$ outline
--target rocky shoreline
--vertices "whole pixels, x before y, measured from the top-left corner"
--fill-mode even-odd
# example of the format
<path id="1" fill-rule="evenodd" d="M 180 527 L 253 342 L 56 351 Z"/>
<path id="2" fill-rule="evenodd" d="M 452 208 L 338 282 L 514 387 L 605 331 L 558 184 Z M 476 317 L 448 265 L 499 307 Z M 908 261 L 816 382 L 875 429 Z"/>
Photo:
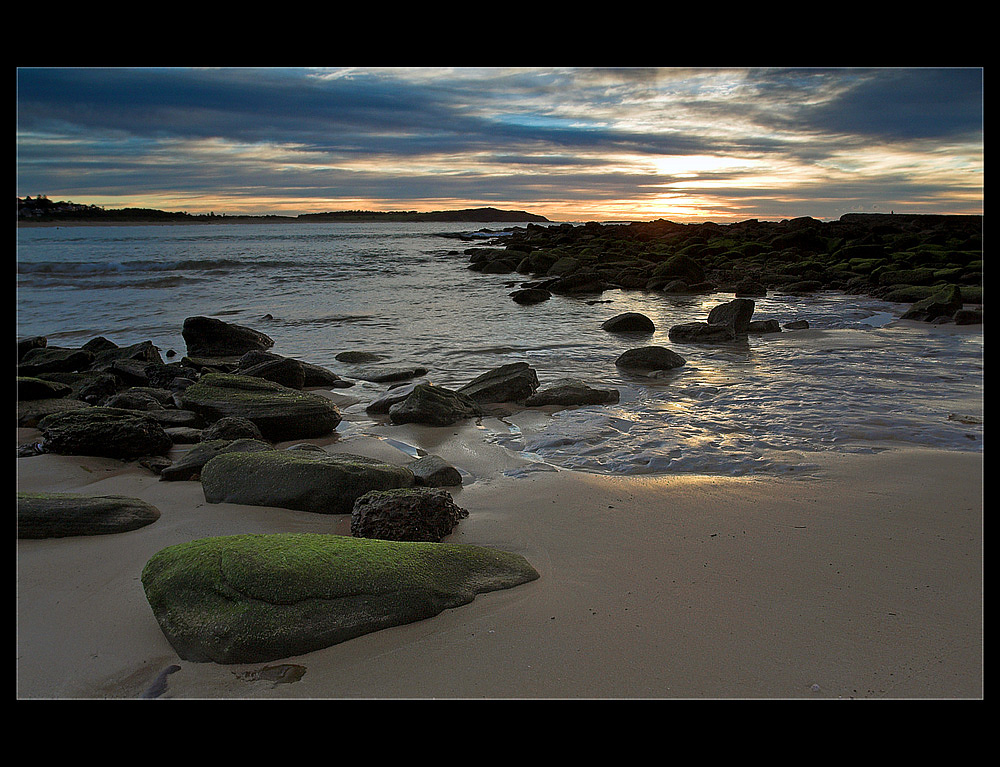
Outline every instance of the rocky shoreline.
<path id="1" fill-rule="evenodd" d="M 663 220 L 642 223 L 541 226 L 532 224 L 508 231 L 504 236 L 465 250 L 470 269 L 487 274 L 531 276 L 508 296 L 521 304 L 539 303 L 554 295 L 598 294 L 610 289 L 650 291 L 678 295 L 732 293 L 739 297 L 758 297 L 773 293 L 799 295 L 830 289 L 913 305 L 904 319 L 976 325 L 982 321 L 982 216 L 848 214 L 828 223 L 807 217 L 771 222 L 750 220 L 728 225 L 711 223 L 681 224 Z"/>

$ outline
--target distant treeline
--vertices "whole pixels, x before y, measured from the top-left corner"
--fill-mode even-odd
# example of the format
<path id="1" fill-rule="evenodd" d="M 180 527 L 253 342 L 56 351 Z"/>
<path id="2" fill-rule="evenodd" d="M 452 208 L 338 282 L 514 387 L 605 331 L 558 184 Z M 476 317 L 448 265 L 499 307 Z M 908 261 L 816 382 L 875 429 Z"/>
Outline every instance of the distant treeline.
<path id="1" fill-rule="evenodd" d="M 482 208 L 422 213 L 414 211 L 373 211 L 353 210 L 291 216 L 263 215 L 190 214 L 186 212 L 169 212 L 155 209 L 137 208 L 106 209 L 100 206 L 86 205 L 64 201 L 52 201 L 42 194 L 36 197 L 17 198 L 18 222 L 92 222 L 96 223 L 139 222 L 206 223 L 255 221 L 278 222 L 288 221 L 321 222 L 436 221 L 441 222 L 548 222 L 546 217 L 521 211 L 506 211 L 493 208 Z"/>

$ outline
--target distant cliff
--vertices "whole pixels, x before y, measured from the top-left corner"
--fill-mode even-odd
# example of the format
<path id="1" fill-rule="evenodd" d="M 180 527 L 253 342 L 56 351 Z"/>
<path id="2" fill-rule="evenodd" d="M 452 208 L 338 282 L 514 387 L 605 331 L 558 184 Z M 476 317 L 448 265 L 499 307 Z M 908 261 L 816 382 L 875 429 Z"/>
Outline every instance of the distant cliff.
<path id="1" fill-rule="evenodd" d="M 412 221 L 489 223 L 506 222 L 549 222 L 546 217 L 521 211 L 501 210 L 490 207 L 481 208 L 431 212 L 401 211 L 380 212 L 376 211 L 345 211 L 299 215 L 296 220 L 305 221 Z"/>

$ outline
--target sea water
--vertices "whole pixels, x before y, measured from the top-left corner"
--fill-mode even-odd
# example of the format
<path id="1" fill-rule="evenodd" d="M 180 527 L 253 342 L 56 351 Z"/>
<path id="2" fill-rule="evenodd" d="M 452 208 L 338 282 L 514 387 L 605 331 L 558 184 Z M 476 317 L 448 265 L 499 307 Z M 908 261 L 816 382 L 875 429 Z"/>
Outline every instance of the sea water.
<path id="1" fill-rule="evenodd" d="M 620 392 L 618 404 L 561 409 L 530 409 L 478 420 L 480 438 L 529 459 L 531 467 L 620 474 L 809 474 L 817 452 L 871 453 L 897 445 L 981 452 L 983 441 L 983 340 L 981 327 L 933 326 L 898 319 L 909 306 L 830 291 L 804 296 L 774 294 L 755 300 L 754 319 L 807 320 L 810 329 L 757 335 L 732 344 L 672 344 L 667 337 L 671 325 L 706 319 L 711 308 L 733 298 L 732 294 L 677 296 L 615 289 L 582 297 L 555 296 L 539 305 L 521 306 L 507 297 L 527 276 L 489 275 L 469 270 L 466 249 L 486 245 L 504 234 L 469 224 L 391 222 L 39 227 L 17 230 L 17 337 L 43 335 L 50 345 L 74 347 L 100 335 L 122 346 L 151 340 L 170 362 L 186 352 L 181 330 L 185 317 L 204 315 L 255 328 L 274 338 L 273 352 L 321 365 L 350 380 L 356 368 L 335 359 L 344 350 L 382 353 L 386 362 L 422 365 L 432 383 L 456 389 L 487 369 L 513 362 L 528 362 L 543 386 L 568 376 Z M 613 361 L 627 348 L 664 345 L 683 356 L 687 364 L 658 379 L 632 376 L 616 368 Z M 384 434 L 385 423 L 366 417 L 364 407 L 388 387 L 359 380 L 353 388 L 336 390 L 358 400 L 345 409 L 345 425 L 356 431 Z M 602 321 L 627 310 L 645 313 L 657 326 L 652 334 L 611 334 L 601 328 Z"/>

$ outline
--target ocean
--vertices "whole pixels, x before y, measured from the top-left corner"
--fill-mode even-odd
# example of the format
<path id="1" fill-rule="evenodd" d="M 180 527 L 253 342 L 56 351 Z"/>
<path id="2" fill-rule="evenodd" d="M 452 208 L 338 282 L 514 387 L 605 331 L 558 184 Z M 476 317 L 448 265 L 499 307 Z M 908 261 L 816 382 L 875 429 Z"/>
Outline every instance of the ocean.
<path id="1" fill-rule="evenodd" d="M 317 364 L 351 380 L 355 367 L 335 360 L 345 350 L 384 354 L 387 362 L 423 365 L 432 383 L 455 389 L 492 367 L 523 360 L 535 369 L 542 386 L 567 376 L 620 392 L 620 403 L 555 411 L 531 409 L 480 421 L 482 439 L 528 458 L 533 468 L 614 474 L 813 475 L 818 452 L 871 453 L 900 446 L 981 452 L 983 443 L 983 337 L 981 327 L 933 326 L 898 319 L 909 306 L 830 291 L 804 296 L 773 294 L 757 300 L 753 319 L 807 320 L 810 329 L 750 336 L 746 342 L 721 345 L 672 344 L 666 335 L 673 324 L 705 320 L 711 308 L 733 298 L 732 294 L 677 296 L 616 289 L 584 297 L 555 296 L 539 305 L 521 306 L 507 296 L 528 276 L 484 274 L 469 270 L 467 250 L 503 236 L 473 224 L 393 222 L 38 227 L 17 229 L 17 335 L 46 335 L 49 345 L 74 347 L 100 335 L 122 346 L 151 340 L 169 362 L 187 351 L 180 332 L 185 318 L 201 314 L 254 328 L 274 338 L 273 352 Z M 663 345 L 685 357 L 686 364 L 663 379 L 637 379 L 618 370 L 613 362 L 627 348 Z M 360 381 L 352 388 L 335 390 L 359 399 L 345 409 L 345 428 L 384 435 L 385 423 L 367 418 L 363 409 L 388 386 Z M 603 331 L 601 322 L 625 311 L 643 312 L 657 325 L 654 334 L 629 337 Z"/>

